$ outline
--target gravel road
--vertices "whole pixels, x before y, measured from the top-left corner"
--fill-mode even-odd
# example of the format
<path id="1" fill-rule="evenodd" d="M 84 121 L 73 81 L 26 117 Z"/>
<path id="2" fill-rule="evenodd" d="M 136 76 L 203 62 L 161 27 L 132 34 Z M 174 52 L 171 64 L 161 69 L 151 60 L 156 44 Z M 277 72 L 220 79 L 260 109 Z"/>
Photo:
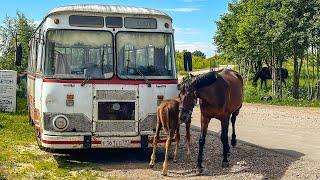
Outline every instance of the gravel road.
<path id="1" fill-rule="evenodd" d="M 93 163 L 97 172 L 101 178 L 144 179 L 170 179 L 174 178 L 183 179 L 320 179 L 320 161 L 319 154 L 320 142 L 319 138 L 320 116 L 320 110 L 316 108 L 299 108 L 249 104 L 245 104 L 241 111 L 236 125 L 237 131 L 238 143 L 236 148 L 231 148 L 230 167 L 225 169 L 221 168 L 222 154 L 222 149 L 219 136 L 216 132 L 220 131 L 219 121 L 213 119 L 209 126 L 210 131 L 207 137 L 204 153 L 204 164 L 205 170 L 203 174 L 199 175 L 195 174 L 196 159 L 198 152 L 199 126 L 199 114 L 198 109 L 195 109 L 193 120 L 192 137 L 192 160 L 188 162 L 185 158 L 184 143 L 184 137 L 182 137 L 179 154 L 179 158 L 177 163 L 169 162 L 169 172 L 167 177 L 162 177 L 161 172 L 162 164 L 164 156 L 164 147 L 158 148 L 156 164 L 153 169 L 148 168 L 148 163 L 151 151 L 147 152 L 139 150 L 99 150 L 91 151 L 87 154 L 81 153 L 70 156 L 55 155 L 57 163 L 62 162 L 60 166 L 69 166 L 65 159 L 72 164 L 81 163 Z M 171 151 L 171 159 L 173 156 L 173 151 Z M 58 161 L 62 158 L 64 161 Z"/>

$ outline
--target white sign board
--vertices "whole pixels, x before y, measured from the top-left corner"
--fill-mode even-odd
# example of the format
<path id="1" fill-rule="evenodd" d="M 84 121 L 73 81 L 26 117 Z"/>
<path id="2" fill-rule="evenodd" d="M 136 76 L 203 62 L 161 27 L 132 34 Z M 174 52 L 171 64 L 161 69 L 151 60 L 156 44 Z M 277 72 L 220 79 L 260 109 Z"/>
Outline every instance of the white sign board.
<path id="1" fill-rule="evenodd" d="M 16 71 L 8 70 L 0 70 L 0 111 L 13 112 L 17 111 L 16 110 L 16 91 L 17 77 L 17 73 Z"/>

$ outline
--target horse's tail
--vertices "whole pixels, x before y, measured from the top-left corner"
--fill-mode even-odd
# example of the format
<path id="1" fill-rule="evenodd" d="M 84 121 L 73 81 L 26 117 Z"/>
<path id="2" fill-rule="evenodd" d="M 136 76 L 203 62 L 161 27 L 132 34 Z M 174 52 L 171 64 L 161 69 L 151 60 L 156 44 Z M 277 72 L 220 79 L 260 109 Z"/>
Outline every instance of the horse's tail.
<path id="1" fill-rule="evenodd" d="M 235 74 L 237 78 L 241 81 L 242 85 L 244 84 L 244 80 L 242 76 L 237 72 L 235 70 Z"/>
<path id="2" fill-rule="evenodd" d="M 288 78 L 288 70 L 285 68 L 283 68 L 283 73 L 282 77 L 285 79 Z"/>

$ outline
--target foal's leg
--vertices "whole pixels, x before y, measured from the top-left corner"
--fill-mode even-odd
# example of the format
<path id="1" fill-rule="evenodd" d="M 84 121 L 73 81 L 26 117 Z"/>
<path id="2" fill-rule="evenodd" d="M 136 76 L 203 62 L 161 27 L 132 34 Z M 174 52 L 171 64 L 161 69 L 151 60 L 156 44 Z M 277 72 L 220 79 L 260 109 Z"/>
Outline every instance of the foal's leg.
<path id="1" fill-rule="evenodd" d="M 187 123 L 186 126 L 186 137 L 187 151 L 187 159 L 190 160 L 191 160 L 191 156 L 190 145 L 190 123 Z"/>
<path id="2" fill-rule="evenodd" d="M 203 169 L 202 165 L 203 157 L 203 149 L 205 144 L 205 140 L 207 132 L 208 125 L 210 120 L 210 118 L 204 117 L 202 114 L 201 116 L 201 133 L 199 141 L 199 149 L 198 158 L 197 169 L 199 173 L 202 173 Z"/>
<path id="3" fill-rule="evenodd" d="M 178 125 L 175 136 L 175 141 L 176 141 L 174 153 L 174 157 L 173 162 L 177 162 L 178 147 L 179 146 L 180 136 L 179 129 L 179 125 Z"/>
<path id="4" fill-rule="evenodd" d="M 159 139 L 159 136 L 162 125 L 160 121 L 157 122 L 156 133 L 153 139 L 153 152 L 151 156 L 151 161 L 150 159 L 149 167 L 152 168 L 154 167 L 156 157 L 156 153 L 157 143 Z"/>
<path id="5" fill-rule="evenodd" d="M 166 176 L 167 175 L 168 167 L 168 163 L 170 151 L 171 142 L 173 138 L 174 132 L 175 131 L 170 130 L 169 135 L 166 142 L 166 146 L 165 159 L 163 164 L 163 168 L 162 175 Z"/>
<path id="6" fill-rule="evenodd" d="M 222 128 L 221 133 L 221 141 L 223 145 L 223 158 L 222 167 L 227 167 L 229 166 L 228 159 L 228 155 L 230 147 L 229 148 L 228 135 L 229 120 L 230 116 L 227 117 L 222 119 L 221 120 L 221 130 Z"/>
<path id="7" fill-rule="evenodd" d="M 236 139 L 235 126 L 236 118 L 239 113 L 239 110 L 241 109 L 239 109 L 233 113 L 231 118 L 232 128 L 232 135 L 231 144 L 234 148 L 236 145 L 236 141 L 237 143 Z"/>

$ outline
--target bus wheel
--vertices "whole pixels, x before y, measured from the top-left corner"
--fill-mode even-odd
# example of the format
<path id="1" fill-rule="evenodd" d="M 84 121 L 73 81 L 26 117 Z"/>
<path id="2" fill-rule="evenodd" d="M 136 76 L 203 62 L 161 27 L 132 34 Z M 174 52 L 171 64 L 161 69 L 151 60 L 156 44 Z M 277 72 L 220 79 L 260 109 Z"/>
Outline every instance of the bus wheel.
<path id="1" fill-rule="evenodd" d="M 35 135 L 37 143 L 38 146 L 40 150 L 48 152 L 53 152 L 51 149 L 43 147 L 41 144 L 41 133 L 39 129 L 35 128 Z"/>

